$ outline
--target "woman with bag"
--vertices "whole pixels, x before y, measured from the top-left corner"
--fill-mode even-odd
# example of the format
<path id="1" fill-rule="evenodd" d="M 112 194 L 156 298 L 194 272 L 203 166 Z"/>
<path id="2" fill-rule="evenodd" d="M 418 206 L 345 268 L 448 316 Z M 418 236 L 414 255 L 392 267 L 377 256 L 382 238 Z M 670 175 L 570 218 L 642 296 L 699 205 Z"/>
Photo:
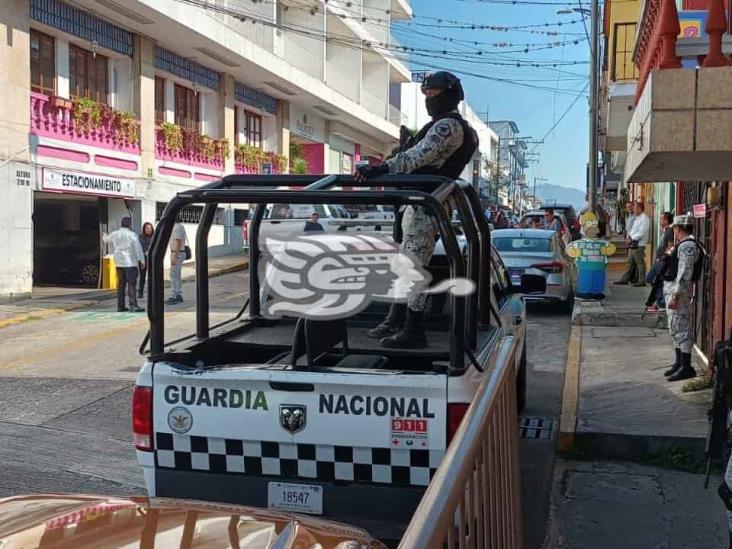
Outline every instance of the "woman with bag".
<path id="1" fill-rule="evenodd" d="M 139 272 L 138 299 L 143 297 L 146 279 L 147 263 L 147 256 L 154 232 L 154 228 L 151 222 L 144 222 L 139 238 L 140 243 L 146 258 L 145 264 L 138 264 Z"/>

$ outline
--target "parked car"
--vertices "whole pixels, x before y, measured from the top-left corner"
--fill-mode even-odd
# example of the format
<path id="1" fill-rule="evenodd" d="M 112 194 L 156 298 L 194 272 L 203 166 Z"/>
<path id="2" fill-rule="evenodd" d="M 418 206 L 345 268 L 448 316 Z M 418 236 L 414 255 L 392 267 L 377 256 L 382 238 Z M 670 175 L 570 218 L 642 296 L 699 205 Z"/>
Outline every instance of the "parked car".
<path id="1" fill-rule="evenodd" d="M 545 212 L 540 210 L 529 212 L 523 215 L 518 226 L 521 228 L 530 228 L 533 219 L 538 219 L 542 228 L 545 226 Z M 563 213 L 559 212 L 555 212 L 555 216 L 560 220 L 561 227 L 560 232 L 560 237 L 565 245 L 569 244 L 572 240 L 571 234 L 567 220 Z"/>
<path id="2" fill-rule="evenodd" d="M 383 544 L 361 529 L 312 517 L 249 507 L 185 500 L 137 497 L 126 498 L 60 494 L 13 496 L 0 500 L 0 547 L 43 547 L 96 548 L 153 547 L 159 548 L 200 547 L 214 548 L 245 547 L 249 549 L 320 547 L 344 548 L 351 547 L 386 548 Z"/>
<path id="3" fill-rule="evenodd" d="M 493 245 L 498 251 L 508 271 L 512 283 L 519 282 L 524 274 L 540 275 L 546 278 L 546 293 L 525 296 L 526 299 L 556 303 L 566 312 L 571 312 L 574 304 L 574 290 L 577 277 L 576 267 L 572 259 L 566 254 L 564 244 L 555 231 L 540 229 L 509 229 L 492 234 Z"/>
<path id="4" fill-rule="evenodd" d="M 323 227 L 324 231 L 328 232 L 340 230 L 347 230 L 345 226 L 332 223 L 335 219 L 351 219 L 351 214 L 341 205 L 333 205 L 319 204 L 315 205 L 305 204 L 268 204 L 260 228 L 260 237 L 265 236 L 285 237 L 303 233 L 305 223 L 310 220 L 311 215 L 316 212 L 319 216 L 319 222 Z M 250 210 L 249 218 L 244 223 L 242 230 L 243 244 L 244 248 L 248 248 L 251 219 L 254 210 Z"/>
<path id="5" fill-rule="evenodd" d="M 564 216 L 570 229 L 571 237 L 571 241 L 581 238 L 580 225 L 579 219 L 573 206 L 569 204 L 560 203 L 554 204 L 549 203 L 545 204 L 542 204 L 537 210 L 544 211 L 548 209 L 553 209 L 556 214 L 561 212 Z"/>

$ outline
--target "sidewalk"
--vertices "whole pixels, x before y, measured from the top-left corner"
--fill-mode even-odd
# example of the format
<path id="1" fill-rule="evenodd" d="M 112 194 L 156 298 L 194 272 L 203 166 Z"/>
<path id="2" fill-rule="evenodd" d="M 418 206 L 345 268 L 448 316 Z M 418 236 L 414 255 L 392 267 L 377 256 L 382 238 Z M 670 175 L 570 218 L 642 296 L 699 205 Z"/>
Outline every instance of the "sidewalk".
<path id="1" fill-rule="evenodd" d="M 693 460 L 702 459 L 707 427 L 707 412 L 712 390 L 682 392 L 688 382 L 668 383 L 662 372 L 674 359 L 673 344 L 667 330 L 665 314 L 650 314 L 641 320 L 645 300 L 650 289 L 610 285 L 611 295 L 602 303 L 578 302 L 575 307 L 566 372 L 560 433 L 560 450 L 576 452 L 604 459 L 629 459 L 659 457 L 680 451 Z M 702 364 L 696 364 L 697 371 L 703 376 Z"/>
<path id="2" fill-rule="evenodd" d="M 719 479 L 713 479 L 708 490 L 703 489 L 703 475 L 624 462 L 594 461 L 561 461 L 556 464 L 552 492 L 551 516 L 543 549 L 678 549 L 707 549 L 727 547 L 726 517 L 724 507 L 715 492 Z"/>
<path id="3" fill-rule="evenodd" d="M 68 311 L 92 307 L 101 301 L 116 298 L 116 290 L 106 290 L 77 288 L 47 287 L 38 287 L 33 289 L 32 297 L 8 302 L 0 303 L 0 329 L 15 324 L 45 318 Z M 248 268 L 248 255 L 238 254 L 209 258 L 209 278 L 244 270 Z M 184 281 L 195 279 L 195 262 L 184 263 L 182 270 L 182 276 Z M 164 275 L 167 288 L 170 270 L 166 269 Z"/>

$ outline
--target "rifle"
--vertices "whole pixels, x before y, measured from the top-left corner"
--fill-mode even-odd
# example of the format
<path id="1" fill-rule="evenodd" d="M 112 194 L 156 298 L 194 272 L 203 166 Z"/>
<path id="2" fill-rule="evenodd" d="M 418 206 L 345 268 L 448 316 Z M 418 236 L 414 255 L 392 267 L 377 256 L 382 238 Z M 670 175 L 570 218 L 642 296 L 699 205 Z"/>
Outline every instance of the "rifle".
<path id="1" fill-rule="evenodd" d="M 728 439 L 728 423 L 729 413 L 732 408 L 732 330 L 728 341 L 719 341 L 715 347 L 714 356 L 714 369 L 713 373 L 714 385 L 711 406 L 708 412 L 709 427 L 705 447 L 705 456 L 707 460 L 704 487 L 708 489 L 712 461 L 723 461 Z"/>

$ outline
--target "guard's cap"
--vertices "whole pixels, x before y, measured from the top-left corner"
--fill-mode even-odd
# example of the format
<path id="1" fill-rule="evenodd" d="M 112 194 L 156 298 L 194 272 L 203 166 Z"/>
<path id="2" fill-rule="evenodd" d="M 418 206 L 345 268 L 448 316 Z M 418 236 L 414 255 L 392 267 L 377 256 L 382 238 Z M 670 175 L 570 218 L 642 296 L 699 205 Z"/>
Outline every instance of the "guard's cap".
<path id="1" fill-rule="evenodd" d="M 674 217 L 673 224 L 680 226 L 689 226 L 693 225 L 693 217 L 688 213 L 686 214 L 678 215 Z"/>

